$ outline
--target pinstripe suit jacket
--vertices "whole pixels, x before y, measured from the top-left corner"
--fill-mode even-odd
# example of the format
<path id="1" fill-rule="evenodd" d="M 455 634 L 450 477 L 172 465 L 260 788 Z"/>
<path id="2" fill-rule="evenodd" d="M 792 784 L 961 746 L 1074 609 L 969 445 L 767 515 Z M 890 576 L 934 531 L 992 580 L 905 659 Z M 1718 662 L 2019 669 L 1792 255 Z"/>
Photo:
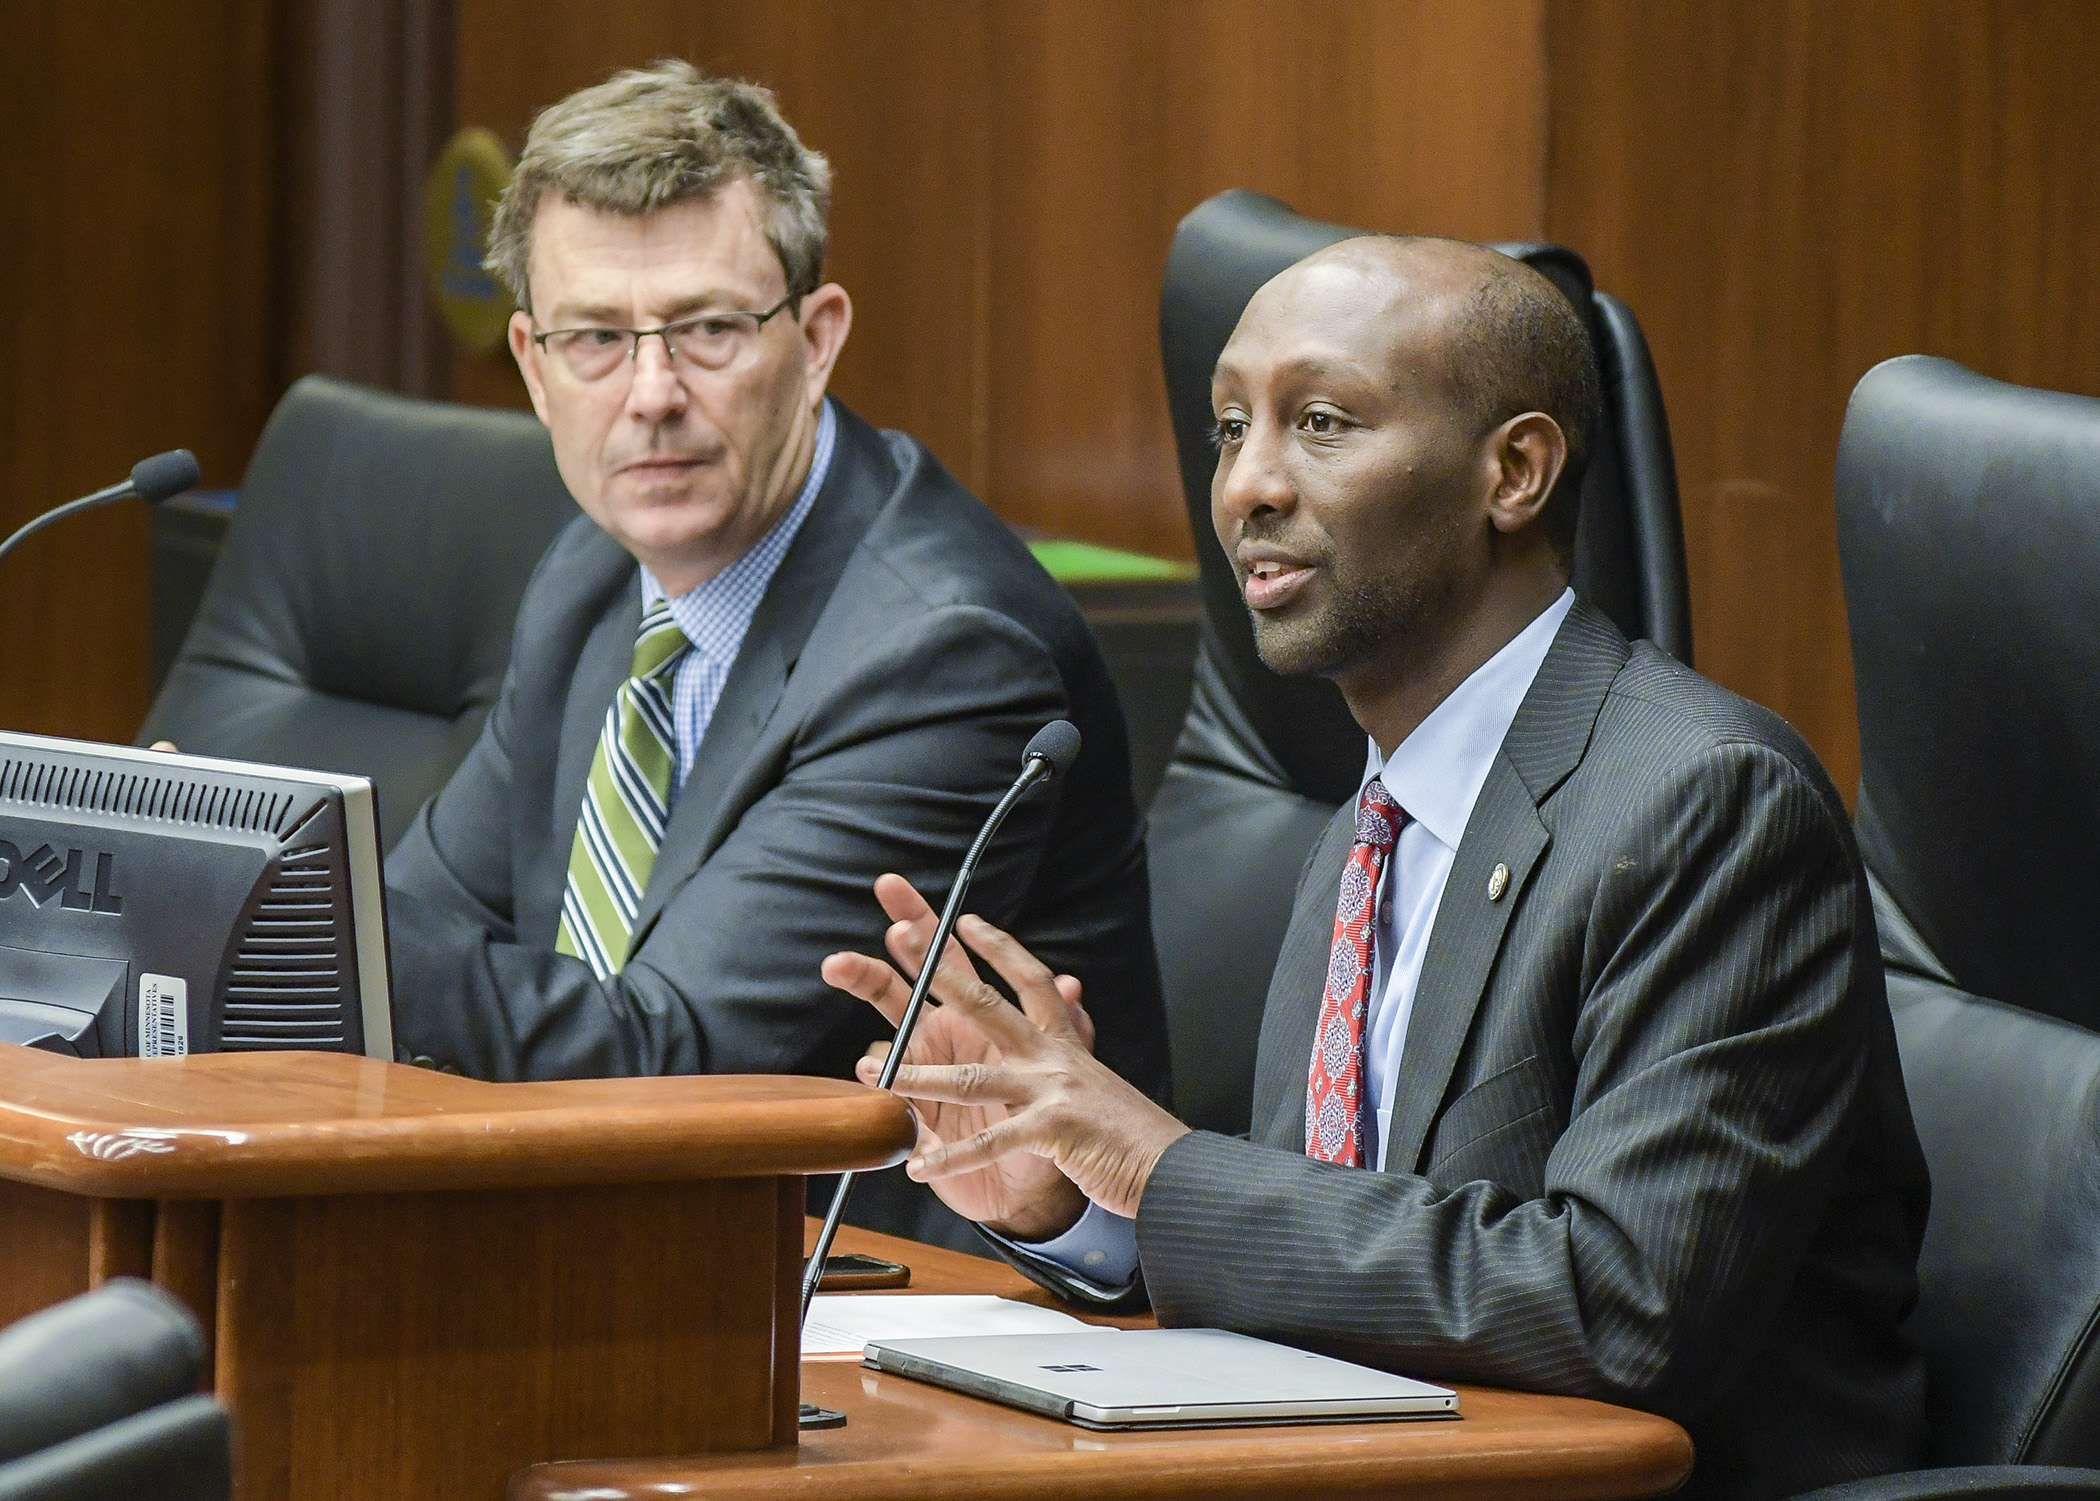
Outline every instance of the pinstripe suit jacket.
<path id="1" fill-rule="evenodd" d="M 1151 1179 L 1136 1223 L 1145 1281 L 1163 1324 L 1236 1328 L 1413 1374 L 1601 1398 L 1669 1415 L 1689 1428 L 1699 1454 L 1687 1495 L 1766 1498 L 1919 1464 L 1923 1446 L 1923 1368 L 1897 1327 L 1912 1303 L 1928 1185 L 1902 1085 L 1867 888 L 1842 803 L 1806 745 L 1778 718 L 1727 693 L 1579 604 L 1563 626 L 1500 751 L 1463 836 L 1431 935 L 1397 1081 L 1385 1172 L 1340 1169 L 1303 1156 L 1306 1076 L 1353 812 L 1345 806 L 1309 856 L 1261 1026 L 1250 1141 L 1193 1133 L 1168 1150 Z M 1498 863 L 1510 872 L 1499 901 L 1488 893 Z"/>

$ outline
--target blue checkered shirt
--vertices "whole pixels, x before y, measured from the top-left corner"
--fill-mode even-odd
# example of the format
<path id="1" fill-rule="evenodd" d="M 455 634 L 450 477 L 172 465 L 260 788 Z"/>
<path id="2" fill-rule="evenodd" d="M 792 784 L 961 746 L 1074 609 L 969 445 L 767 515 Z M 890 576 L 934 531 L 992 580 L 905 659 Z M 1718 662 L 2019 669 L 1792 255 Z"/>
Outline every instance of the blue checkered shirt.
<path id="1" fill-rule="evenodd" d="M 810 510 L 828 472 L 835 444 L 836 420 L 828 397 L 822 407 L 809 474 L 791 507 L 752 549 L 711 579 L 684 594 L 667 600 L 672 616 L 693 646 L 675 670 L 672 687 L 672 708 L 677 766 L 671 797 L 673 802 L 691 771 L 699 747 L 760 601 Z M 657 580 L 645 566 L 640 570 L 643 612 L 667 595 Z"/>

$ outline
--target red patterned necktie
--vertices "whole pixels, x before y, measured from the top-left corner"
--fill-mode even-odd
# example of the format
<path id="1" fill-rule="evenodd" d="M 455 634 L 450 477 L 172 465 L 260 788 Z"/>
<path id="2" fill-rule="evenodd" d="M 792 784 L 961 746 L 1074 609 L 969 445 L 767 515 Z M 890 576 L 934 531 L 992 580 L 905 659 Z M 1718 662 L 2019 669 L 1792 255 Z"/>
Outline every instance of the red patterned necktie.
<path id="1" fill-rule="evenodd" d="M 1366 1076 L 1365 1037 L 1370 987 L 1374 976 L 1373 941 L 1377 892 L 1388 860 L 1408 816 L 1378 778 L 1371 779 L 1360 793 L 1355 840 L 1342 876 L 1329 965 L 1309 1071 L 1306 1105 L 1306 1152 L 1310 1158 L 1353 1167 L 1364 1167 L 1363 1118 Z"/>

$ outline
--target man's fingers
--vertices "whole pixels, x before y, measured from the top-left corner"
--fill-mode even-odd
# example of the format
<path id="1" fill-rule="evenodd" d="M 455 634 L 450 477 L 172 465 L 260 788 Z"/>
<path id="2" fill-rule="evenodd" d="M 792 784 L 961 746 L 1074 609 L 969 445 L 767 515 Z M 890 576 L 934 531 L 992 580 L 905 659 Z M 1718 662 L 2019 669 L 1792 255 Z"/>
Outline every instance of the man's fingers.
<path id="1" fill-rule="evenodd" d="M 906 1175 L 915 1181 L 928 1182 L 976 1171 L 990 1166 L 1012 1152 L 1028 1150 L 1032 1134 L 1029 1124 L 1021 1117 L 1010 1117 L 956 1142 L 932 1148 L 917 1144 L 906 1164 Z"/>
<path id="2" fill-rule="evenodd" d="M 951 1065 L 901 1065 L 891 1087 L 893 1092 L 905 1098 L 939 1103 L 1023 1105 L 1031 1099 L 1034 1091 L 1026 1077 L 1006 1068 L 975 1063 Z"/>
<path id="3" fill-rule="evenodd" d="M 1016 1011 L 998 991 L 980 979 L 960 944 L 952 940 L 932 983 L 932 995 L 944 1004 L 956 1006 L 1009 1057 L 1027 1057 L 1040 1043 L 1044 1032 L 1028 1016 Z M 931 935 L 914 933 L 915 925 L 901 920 L 890 929 L 886 940 L 902 968 L 916 971 L 918 958 Z M 1037 1008 L 1053 1018 L 1051 1030 L 1061 1037 L 1074 1035 L 1063 1004 L 1053 998 L 1048 1004 L 1039 1003 Z"/>
<path id="4" fill-rule="evenodd" d="M 1094 1050 L 1097 1032 L 1093 1020 L 1082 1004 L 1082 983 L 1074 976 L 1060 975 L 1055 978 L 1058 995 L 1067 1008 L 1074 1035 L 1090 1053 Z"/>
<path id="5" fill-rule="evenodd" d="M 923 1118 L 917 1111 L 913 1111 L 916 1136 L 911 1156 L 922 1156 L 942 1149 L 945 1144 L 940 1136 L 930 1129 Z"/>
<path id="6" fill-rule="evenodd" d="M 890 966 L 878 960 L 853 952 L 833 953 L 822 961 L 820 974 L 825 983 L 874 1005 L 894 1026 L 900 1021 L 909 998 L 910 988 Z"/>
<path id="7" fill-rule="evenodd" d="M 1070 1007 L 1066 1003 L 1052 971 L 1010 935 L 974 914 L 962 917 L 955 930 L 970 950 L 984 958 L 1011 987 L 1029 1021 L 1044 1032 L 1063 1037 L 1075 1036 Z"/>
<path id="8" fill-rule="evenodd" d="M 926 950 L 938 925 L 938 919 L 929 915 L 921 919 L 906 919 L 895 922 L 885 933 L 885 943 L 899 969 L 915 978 L 920 970 Z M 960 984 L 974 978 L 975 973 L 961 944 L 953 936 L 945 946 L 941 967 L 936 976 L 936 996 L 940 995 L 939 983 L 944 977 L 950 984 Z"/>
<path id="9" fill-rule="evenodd" d="M 895 921 L 915 921 L 921 918 L 931 919 L 936 916 L 933 909 L 910 882 L 901 876 L 893 873 L 887 873 L 877 878 L 874 887 L 875 895 L 887 914 Z"/>
<path id="10" fill-rule="evenodd" d="M 855 1074 L 860 1081 L 872 1085 L 878 1082 L 881 1069 L 891 1049 L 891 1044 L 886 1041 L 879 1041 L 871 1044 L 866 1052 L 855 1064 Z"/>
<path id="11" fill-rule="evenodd" d="M 893 872 L 877 878 L 874 888 L 877 899 L 893 922 L 885 937 L 886 945 L 895 961 L 908 977 L 916 978 L 927 946 L 938 923 L 938 915 L 910 882 Z M 952 939 L 948 948 L 950 958 L 962 959 Z"/>

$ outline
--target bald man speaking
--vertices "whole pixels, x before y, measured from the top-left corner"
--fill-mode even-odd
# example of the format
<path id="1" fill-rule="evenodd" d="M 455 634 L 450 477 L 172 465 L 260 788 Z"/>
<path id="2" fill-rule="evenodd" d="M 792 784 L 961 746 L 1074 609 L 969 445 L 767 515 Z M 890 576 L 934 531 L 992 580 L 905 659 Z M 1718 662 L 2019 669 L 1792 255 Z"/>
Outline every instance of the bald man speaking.
<path id="1" fill-rule="evenodd" d="M 1687 1496 L 1766 1498 L 1916 1465 L 1923 1454 L 1923 1366 L 1897 1329 L 1912 1303 L 1928 1187 L 1899 1072 L 1867 888 L 1842 803 L 1810 750 L 1783 722 L 1620 632 L 1568 588 L 1576 494 L 1600 408 L 1592 351 L 1575 311 L 1543 277 L 1482 247 L 1427 239 L 1352 239 L 1299 262 L 1252 298 L 1215 371 L 1214 526 L 1239 575 L 1263 659 L 1280 672 L 1332 678 L 1370 739 L 1365 780 L 1308 858 L 1262 1020 L 1249 1141 L 1191 1131 L 1093 1058 L 1080 990 L 981 919 L 965 919 L 958 937 L 1009 981 L 1016 1010 L 950 952 L 896 1088 L 921 1102 L 922 1136 L 906 1171 L 986 1228 L 1040 1281 L 1081 1302 L 1149 1298 L 1163 1324 L 1237 1329 L 1414 1375 L 1597 1397 L 1679 1419 L 1698 1448 Z M 915 973 L 933 918 L 906 882 L 882 879 L 892 957 Z M 840 953 L 824 977 L 896 1018 L 906 986 L 887 962 Z"/>

